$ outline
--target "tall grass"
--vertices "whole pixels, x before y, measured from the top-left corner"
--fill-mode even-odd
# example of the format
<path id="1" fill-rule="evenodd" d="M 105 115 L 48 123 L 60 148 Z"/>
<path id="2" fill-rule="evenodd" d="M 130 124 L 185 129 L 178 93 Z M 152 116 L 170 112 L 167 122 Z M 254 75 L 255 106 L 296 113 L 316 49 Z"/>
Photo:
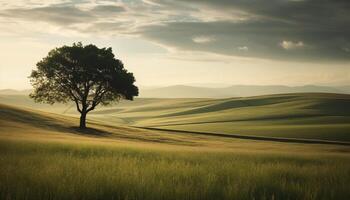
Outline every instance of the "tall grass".
<path id="1" fill-rule="evenodd" d="M 350 199 L 350 192 L 348 188 L 350 181 L 350 156 L 343 154 L 331 154 L 323 155 L 315 153 L 309 154 L 292 154 L 248 152 L 218 152 L 202 150 L 182 150 L 178 148 L 164 150 L 153 148 L 143 149 L 139 147 L 122 147 L 114 145 L 88 144 L 72 144 L 60 142 L 45 142 L 6 140 L 0 140 L 0 199 L 148 199 L 152 200 L 161 199 L 301 199 Z"/>

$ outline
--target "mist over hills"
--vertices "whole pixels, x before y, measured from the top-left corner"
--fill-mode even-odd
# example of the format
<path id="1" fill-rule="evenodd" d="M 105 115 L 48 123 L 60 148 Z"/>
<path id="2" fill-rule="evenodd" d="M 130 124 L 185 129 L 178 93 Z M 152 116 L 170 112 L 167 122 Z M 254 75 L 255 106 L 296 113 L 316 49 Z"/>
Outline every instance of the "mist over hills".
<path id="1" fill-rule="evenodd" d="M 226 87 L 207 87 L 201 86 L 179 85 L 172 85 L 174 86 L 160 87 L 140 87 L 140 93 L 139 97 L 144 98 L 218 98 L 239 97 L 243 97 L 265 95 L 274 94 L 297 93 L 333 93 L 350 94 L 350 86 L 319 86 L 315 85 L 295 86 L 273 85 L 234 85 Z M 4 89 L 0 91 L 0 95 L 28 95 L 31 91 L 30 89 L 22 90 Z"/>
<path id="2" fill-rule="evenodd" d="M 0 95 L 29 95 L 32 90 L 30 89 L 21 90 L 9 89 L 1 89 L 0 91 Z"/>
<path id="3" fill-rule="evenodd" d="M 350 94 L 350 86 L 342 86 L 336 87 L 320 86 L 310 85 L 300 86 L 290 87 L 292 86 L 274 85 L 261 86 L 255 85 L 233 85 L 229 87 L 213 88 L 205 87 L 201 87 L 182 85 L 173 85 L 175 86 L 162 87 L 151 89 L 146 89 L 140 90 L 140 97 L 149 98 L 216 98 L 239 97 L 243 97 L 265 95 L 273 94 L 296 93 L 308 93 L 312 92 L 319 93 L 335 93 Z"/>

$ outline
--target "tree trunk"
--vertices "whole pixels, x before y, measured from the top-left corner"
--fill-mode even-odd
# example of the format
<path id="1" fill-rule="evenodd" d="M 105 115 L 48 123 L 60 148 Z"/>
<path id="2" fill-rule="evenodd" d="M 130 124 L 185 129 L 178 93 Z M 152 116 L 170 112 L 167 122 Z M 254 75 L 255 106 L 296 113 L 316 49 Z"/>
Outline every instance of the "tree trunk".
<path id="1" fill-rule="evenodd" d="M 86 116 L 87 112 L 81 112 L 80 123 L 80 129 L 85 129 L 86 127 Z"/>

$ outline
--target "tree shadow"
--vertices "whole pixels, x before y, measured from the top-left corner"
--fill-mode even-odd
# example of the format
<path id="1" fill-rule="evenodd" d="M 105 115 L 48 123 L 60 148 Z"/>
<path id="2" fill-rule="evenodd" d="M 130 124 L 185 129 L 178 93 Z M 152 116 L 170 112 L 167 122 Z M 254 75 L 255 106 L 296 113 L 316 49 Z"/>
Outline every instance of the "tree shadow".
<path id="1" fill-rule="evenodd" d="M 31 111 L 19 109 L 14 107 L 3 105 L 0 104 L 0 119 L 11 122 L 14 122 L 22 124 L 26 124 L 37 128 L 41 128 L 50 131 L 56 131 L 64 133 L 76 134 L 88 136 L 95 136 L 104 137 L 112 134 L 113 133 L 93 128 L 80 129 L 79 127 L 73 125 L 73 123 L 64 120 L 49 116 L 42 115 Z"/>
<path id="2" fill-rule="evenodd" d="M 68 128 L 74 131 L 74 133 L 80 134 L 78 135 L 91 136 L 96 136 L 103 137 L 111 135 L 113 133 L 106 131 L 102 130 L 88 127 L 83 129 L 80 128 L 75 126 L 70 127 Z"/>

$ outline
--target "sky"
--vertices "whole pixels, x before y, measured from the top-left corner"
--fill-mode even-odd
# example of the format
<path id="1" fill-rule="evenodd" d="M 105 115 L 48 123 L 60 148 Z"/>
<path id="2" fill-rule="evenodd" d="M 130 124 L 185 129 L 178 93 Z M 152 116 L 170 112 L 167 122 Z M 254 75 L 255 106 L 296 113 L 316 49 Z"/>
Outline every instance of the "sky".
<path id="1" fill-rule="evenodd" d="M 51 49 L 81 41 L 84 44 L 94 44 L 100 47 L 112 47 L 114 53 L 135 76 L 139 86 L 162 86 L 184 84 L 231 85 L 235 84 L 254 85 L 350 85 L 350 0 L 116 0 L 112 1 L 104 0 L 0 0 L 0 88 L 26 89 L 31 88 L 28 77 L 35 66 Z"/>

